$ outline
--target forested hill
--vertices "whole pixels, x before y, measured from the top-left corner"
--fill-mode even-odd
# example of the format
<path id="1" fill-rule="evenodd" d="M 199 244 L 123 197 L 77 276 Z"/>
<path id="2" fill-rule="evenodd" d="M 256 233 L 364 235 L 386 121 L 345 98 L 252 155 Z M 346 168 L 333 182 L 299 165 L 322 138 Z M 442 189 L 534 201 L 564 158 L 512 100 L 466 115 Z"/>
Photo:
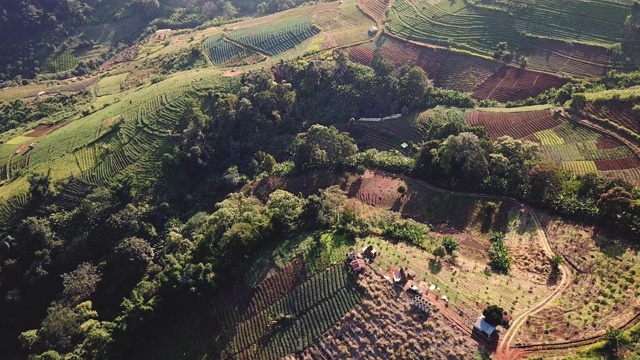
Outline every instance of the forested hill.
<path id="1" fill-rule="evenodd" d="M 284 10 L 301 4 L 304 0 L 271 0 L 266 2 L 255 0 L 35 0 L 0 0 L 0 83 L 11 85 L 13 81 L 21 83 L 23 79 L 32 79 L 41 74 L 66 72 L 61 77 L 78 76 L 92 70 L 121 47 L 134 41 L 151 25 L 150 31 L 160 27 L 179 28 L 190 28 L 209 22 L 221 24 L 239 16 L 264 14 Z M 70 52 L 82 60 L 61 66 L 52 65 L 58 57 L 64 57 L 65 52 Z"/>

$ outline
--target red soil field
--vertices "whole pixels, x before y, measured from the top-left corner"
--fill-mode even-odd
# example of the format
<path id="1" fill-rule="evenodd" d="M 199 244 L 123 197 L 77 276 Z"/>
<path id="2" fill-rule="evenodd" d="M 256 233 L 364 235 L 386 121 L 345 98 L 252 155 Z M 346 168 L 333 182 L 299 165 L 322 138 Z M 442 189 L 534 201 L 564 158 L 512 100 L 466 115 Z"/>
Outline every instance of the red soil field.
<path id="1" fill-rule="evenodd" d="M 610 58 L 605 48 L 580 44 L 576 44 L 547 39 L 536 40 L 531 50 L 526 51 L 527 61 L 527 67 L 531 69 L 553 73 L 560 75 L 570 75 L 574 77 L 589 78 L 601 77 L 605 74 L 609 66 Z"/>
<path id="2" fill-rule="evenodd" d="M 29 133 L 24 136 L 31 137 L 38 137 L 43 135 L 47 133 L 54 126 L 48 125 L 40 125 L 35 128 Z"/>
<path id="3" fill-rule="evenodd" d="M 596 148 L 599 149 L 611 149 L 619 147 L 624 146 L 621 142 L 611 137 L 602 135 L 598 137 L 596 144 Z"/>
<path id="4" fill-rule="evenodd" d="M 386 37 L 382 46 L 382 55 L 387 59 L 397 65 L 419 66 L 425 70 L 436 86 L 460 91 L 473 92 L 475 88 L 499 68 L 499 64 L 495 61 L 462 54 L 443 49 L 438 49 L 420 46 Z M 373 56 L 373 44 L 369 43 L 351 48 L 349 52 L 351 60 L 362 64 L 369 65 Z"/>
<path id="5" fill-rule="evenodd" d="M 604 170 L 602 171 L 613 170 L 622 170 L 636 168 L 640 167 L 640 161 L 635 157 L 627 157 L 623 158 L 604 160 L 596 160 L 594 161 L 598 170 Z"/>
<path id="6" fill-rule="evenodd" d="M 501 136 L 506 135 L 513 137 L 515 139 L 520 139 L 529 137 L 537 132 L 553 128 L 560 125 L 561 121 L 555 118 L 552 109 L 533 111 L 523 112 L 496 112 L 472 111 L 467 114 L 464 122 L 468 125 L 481 125 L 486 128 L 492 141 L 494 141 Z"/>
<path id="7" fill-rule="evenodd" d="M 556 76 L 545 73 L 532 71 L 508 66 L 504 66 L 478 86 L 473 96 L 478 99 L 490 99 L 502 102 L 521 100 L 530 97 L 534 97 L 551 88 L 558 88 L 565 84 L 567 80 Z"/>
<path id="8" fill-rule="evenodd" d="M 617 104 L 612 102 L 608 102 L 603 104 L 596 104 L 590 103 L 586 105 L 585 112 L 589 115 L 602 119 L 607 119 L 628 129 L 637 133 L 640 133 L 640 116 L 636 115 L 631 109 L 631 105 L 623 103 Z"/>
<path id="9" fill-rule="evenodd" d="M 365 12 L 373 17 L 377 20 L 381 20 L 384 18 L 384 14 L 390 0 L 359 0 L 358 2 L 359 6 L 363 8 Z"/>

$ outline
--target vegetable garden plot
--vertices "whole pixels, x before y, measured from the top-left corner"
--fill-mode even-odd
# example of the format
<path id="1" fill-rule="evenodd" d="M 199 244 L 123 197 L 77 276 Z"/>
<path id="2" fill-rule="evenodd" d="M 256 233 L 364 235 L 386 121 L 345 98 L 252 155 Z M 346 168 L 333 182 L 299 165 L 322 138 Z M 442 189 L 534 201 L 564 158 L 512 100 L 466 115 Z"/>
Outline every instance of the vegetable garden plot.
<path id="1" fill-rule="evenodd" d="M 72 69 L 76 66 L 78 62 L 71 50 L 66 50 L 62 52 L 54 55 L 50 59 L 48 63 L 50 71 L 55 73 Z"/>
<path id="2" fill-rule="evenodd" d="M 314 22 L 329 38 L 325 40 L 322 49 L 337 47 L 357 43 L 369 39 L 369 29 L 376 24 L 353 4 L 343 4 L 336 10 L 321 11 L 315 14 L 314 18 Z"/>
<path id="3" fill-rule="evenodd" d="M 359 302 L 362 296 L 362 291 L 347 267 L 341 263 L 330 267 L 295 288 L 272 305 L 243 322 L 233 325 L 231 329 L 227 329 L 233 336 L 227 347 L 227 353 L 237 359 L 252 359 L 259 358 L 270 359 L 280 358 L 286 354 L 304 349 Z M 220 312 L 221 323 L 234 324 L 233 315 L 230 311 Z"/>
<path id="4" fill-rule="evenodd" d="M 288 21 L 283 21 L 266 27 L 241 29 L 234 31 L 228 35 L 228 38 L 241 44 L 249 46 L 267 54 L 273 56 L 291 49 L 308 39 L 318 34 L 320 30 L 312 24 L 309 18 L 295 18 Z"/>
<path id="5" fill-rule="evenodd" d="M 381 20 L 384 18 L 384 14 L 386 10 L 390 0 L 359 0 L 358 3 L 366 12 L 377 20 Z"/>
<path id="6" fill-rule="evenodd" d="M 491 99 L 503 102 L 514 101 L 534 97 L 551 88 L 558 88 L 565 84 L 567 80 L 550 74 L 538 72 L 507 66 L 499 70 L 480 84 L 473 94 L 476 99 Z"/>
<path id="7" fill-rule="evenodd" d="M 640 114 L 635 114 L 632 110 L 633 102 L 621 103 L 610 102 L 598 103 L 595 104 L 590 102 L 586 105 L 585 110 L 586 113 L 597 118 L 609 120 L 636 133 L 640 133 Z"/>
<path id="8" fill-rule="evenodd" d="M 129 73 L 124 73 L 116 75 L 107 77 L 100 80 L 96 86 L 95 90 L 96 96 L 102 96 L 116 94 L 122 91 L 122 87 Z"/>
<path id="9" fill-rule="evenodd" d="M 628 169 L 620 170 L 605 170 L 607 171 L 600 170 L 598 173 L 602 176 L 608 178 L 621 179 L 627 182 L 633 186 L 640 186 L 640 167 Z"/>
<path id="10" fill-rule="evenodd" d="M 577 174 L 597 173 L 598 170 L 594 161 L 565 161 L 560 163 L 563 168 L 568 170 L 572 173 Z"/>
<path id="11" fill-rule="evenodd" d="M 633 156 L 629 156 L 629 157 L 613 159 L 599 160 L 595 160 L 595 163 L 598 170 L 604 170 L 602 171 L 611 170 L 623 170 L 636 168 L 640 168 L 640 161 L 637 157 Z"/>
<path id="12" fill-rule="evenodd" d="M 203 43 L 203 48 L 214 65 L 224 65 L 229 62 L 241 63 L 243 60 L 248 58 L 254 54 L 230 42 L 224 40 L 220 34 L 206 39 Z"/>
<path id="13" fill-rule="evenodd" d="M 492 141 L 497 140 L 500 136 L 507 135 L 517 139 L 523 138 L 544 130 L 551 129 L 563 123 L 560 120 L 554 117 L 553 112 L 550 109 L 544 110 L 521 112 L 492 112 L 474 111 L 468 112 L 464 122 L 468 125 L 481 125 L 486 128 Z"/>

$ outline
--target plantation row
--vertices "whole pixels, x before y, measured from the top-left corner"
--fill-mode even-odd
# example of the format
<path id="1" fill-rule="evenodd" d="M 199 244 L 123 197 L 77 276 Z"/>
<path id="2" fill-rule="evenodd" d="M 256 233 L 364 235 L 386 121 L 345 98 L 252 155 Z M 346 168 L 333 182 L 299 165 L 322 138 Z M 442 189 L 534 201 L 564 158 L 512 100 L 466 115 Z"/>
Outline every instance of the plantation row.
<path id="1" fill-rule="evenodd" d="M 636 168 L 640 168 L 640 161 L 637 157 L 633 156 L 628 156 L 628 157 L 613 159 L 607 159 L 595 160 L 595 164 L 598 170 L 606 171 L 609 170 L 624 170 Z"/>
<path id="2" fill-rule="evenodd" d="M 354 6 L 347 7 L 344 3 L 338 10 L 329 10 L 320 12 L 315 15 L 314 22 L 329 38 L 323 45 L 323 49 L 348 45 L 364 41 L 370 37 L 368 31 L 375 23 Z"/>
<path id="3" fill-rule="evenodd" d="M 72 69 L 76 66 L 78 62 L 71 50 L 66 50 L 62 52 L 51 57 L 48 64 L 51 72 L 55 73 Z"/>
<path id="4" fill-rule="evenodd" d="M 95 90 L 96 96 L 104 96 L 109 95 L 116 94 L 122 91 L 122 87 L 129 73 L 124 73 L 116 75 L 107 77 L 100 80 L 96 86 Z"/>
<path id="5" fill-rule="evenodd" d="M 599 104 L 588 103 L 585 108 L 585 112 L 590 115 L 602 119 L 607 119 L 636 133 L 640 133 L 640 115 L 634 114 L 632 107 L 633 103 L 624 103 L 616 104 L 612 102 L 611 103 Z"/>
<path id="6" fill-rule="evenodd" d="M 589 173 L 597 173 L 597 169 L 596 164 L 592 161 L 564 161 L 559 164 L 564 168 L 574 174 L 581 175 Z"/>
<path id="7" fill-rule="evenodd" d="M 257 49 L 271 56 L 274 56 L 293 48 L 307 39 L 312 37 L 319 33 L 319 29 L 313 25 L 309 19 L 295 19 L 290 21 L 272 25 L 265 29 L 251 28 L 238 30 L 229 34 L 228 38 L 232 40 Z"/>
<path id="8" fill-rule="evenodd" d="M 602 171 L 604 170 L 599 171 L 599 174 L 604 177 L 621 179 L 625 181 L 634 186 L 640 186 L 640 167 L 635 167 L 637 168 L 618 170 L 614 170 Z"/>
<path id="9" fill-rule="evenodd" d="M 370 15 L 379 21 L 383 19 L 386 10 L 390 0 L 359 0 L 358 2 L 361 7 Z"/>
<path id="10" fill-rule="evenodd" d="M 339 263 L 320 273 L 297 287 L 273 305 L 246 321 L 235 326 L 233 340 L 229 345 L 229 350 L 234 358 L 249 359 L 262 358 L 266 359 L 279 358 L 294 351 L 303 349 L 339 319 L 359 301 L 362 295 L 347 267 Z M 287 315 L 288 319 L 283 318 L 277 319 L 282 315 Z"/>
<path id="11" fill-rule="evenodd" d="M 567 80 L 545 73 L 537 72 L 511 67 L 503 67 L 479 85 L 473 94 L 476 99 L 493 99 L 501 102 L 505 102 L 525 99 L 530 97 L 534 97 L 551 88 L 558 88 L 565 84 Z"/>
<path id="12" fill-rule="evenodd" d="M 234 44 L 224 40 L 224 39 L 220 34 L 206 39 L 203 43 L 203 47 L 206 53 L 214 65 L 223 65 L 233 60 L 239 61 L 252 55 L 250 53 Z"/>
<path id="13" fill-rule="evenodd" d="M 505 41 L 514 46 L 520 43 L 522 36 L 526 34 L 536 37 L 555 38 L 565 41 L 595 42 L 605 47 L 609 47 L 620 39 L 621 34 L 620 29 L 630 11 L 631 0 L 620 3 L 603 0 L 597 1 L 559 2 L 552 0 L 541 0 L 527 4 L 524 10 L 514 10 L 497 2 L 496 6 L 504 6 L 504 10 L 491 8 L 480 4 L 474 5 L 461 0 L 442 1 L 435 3 L 429 0 L 417 1 L 413 3 L 407 0 L 398 0 L 393 5 L 390 14 L 389 29 L 395 33 L 411 39 L 444 45 L 451 43 L 456 47 L 491 56 L 498 42 Z"/>
<path id="14" fill-rule="evenodd" d="M 492 141 L 497 140 L 500 136 L 507 135 L 513 138 L 518 139 L 527 137 L 541 131 L 554 128 L 560 125 L 561 121 L 555 118 L 551 110 L 547 109 L 545 110 L 507 113 L 507 112 L 470 111 L 465 118 L 466 125 L 481 125 L 486 128 Z"/>
<path id="15" fill-rule="evenodd" d="M 576 77 L 587 78 L 595 78 L 603 76 L 606 72 L 608 68 L 610 57 L 607 53 L 607 49 L 599 47 L 576 44 L 569 46 L 564 42 L 542 39 L 536 41 L 533 49 L 526 51 L 527 61 L 527 68 L 553 73 L 561 75 L 566 74 Z"/>

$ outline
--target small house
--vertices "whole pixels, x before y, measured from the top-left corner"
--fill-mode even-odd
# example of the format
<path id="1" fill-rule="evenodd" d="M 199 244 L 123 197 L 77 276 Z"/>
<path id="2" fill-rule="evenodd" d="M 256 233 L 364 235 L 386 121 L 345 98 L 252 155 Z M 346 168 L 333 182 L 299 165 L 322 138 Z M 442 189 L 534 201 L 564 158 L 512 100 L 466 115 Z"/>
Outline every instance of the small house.
<path id="1" fill-rule="evenodd" d="M 409 268 L 405 268 L 404 271 L 404 273 L 406 277 L 408 280 L 412 280 L 415 279 L 416 275 L 415 271 Z"/>
<path id="2" fill-rule="evenodd" d="M 399 269 L 395 270 L 394 269 L 392 278 L 394 283 L 397 284 L 401 282 L 404 282 L 405 280 L 406 279 L 404 270 L 401 268 Z"/>
<path id="3" fill-rule="evenodd" d="M 378 256 L 379 252 L 371 245 L 369 245 L 363 248 L 362 248 L 361 252 L 362 256 L 370 259 L 374 259 Z"/>
<path id="4" fill-rule="evenodd" d="M 359 122 L 381 122 L 382 120 L 382 118 L 368 118 L 362 117 L 357 120 Z"/>
<path id="5" fill-rule="evenodd" d="M 488 340 L 490 340 L 494 334 L 496 329 L 496 327 L 486 322 L 484 316 L 479 316 L 473 326 L 472 332 L 479 336 Z"/>
<path id="6" fill-rule="evenodd" d="M 353 260 L 350 264 L 354 272 L 358 273 L 363 271 L 366 265 L 366 263 L 361 259 L 355 259 L 357 260 Z"/>
<path id="7" fill-rule="evenodd" d="M 368 31 L 369 36 L 375 36 L 378 32 L 378 28 L 375 26 L 371 26 Z"/>
<path id="8" fill-rule="evenodd" d="M 428 315 L 430 311 L 431 304 L 420 295 L 415 295 L 411 301 L 411 305 L 416 308 Z"/>

